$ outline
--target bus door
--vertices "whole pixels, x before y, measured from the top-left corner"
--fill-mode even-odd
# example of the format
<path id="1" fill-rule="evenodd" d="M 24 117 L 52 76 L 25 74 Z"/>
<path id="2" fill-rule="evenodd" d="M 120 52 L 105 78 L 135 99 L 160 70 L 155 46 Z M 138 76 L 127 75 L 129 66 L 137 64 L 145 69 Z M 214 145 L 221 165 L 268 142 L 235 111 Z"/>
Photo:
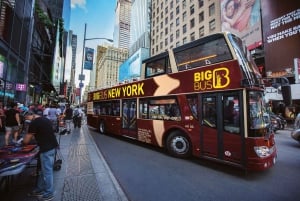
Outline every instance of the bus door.
<path id="1" fill-rule="evenodd" d="M 136 121 L 137 119 L 137 104 L 136 99 L 130 99 L 128 100 L 123 100 L 122 103 L 122 135 L 123 135 L 135 138 L 137 137 Z"/>
<path id="2" fill-rule="evenodd" d="M 221 93 L 205 94 L 201 96 L 201 124 L 200 135 L 201 151 L 203 156 L 210 157 L 231 162 L 240 164 L 243 162 L 244 150 L 244 138 L 243 127 L 241 123 L 243 120 L 243 115 L 242 98 L 242 92 L 219 92 Z"/>

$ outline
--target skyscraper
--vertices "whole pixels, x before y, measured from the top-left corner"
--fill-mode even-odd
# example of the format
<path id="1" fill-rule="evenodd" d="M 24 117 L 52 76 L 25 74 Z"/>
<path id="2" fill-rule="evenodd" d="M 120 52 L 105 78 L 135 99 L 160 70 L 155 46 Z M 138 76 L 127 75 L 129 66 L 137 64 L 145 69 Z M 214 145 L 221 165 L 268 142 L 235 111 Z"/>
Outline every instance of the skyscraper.
<path id="1" fill-rule="evenodd" d="M 116 15 L 115 19 L 114 36 L 113 41 L 114 39 L 114 46 L 118 47 L 119 48 L 124 48 L 128 49 L 129 47 L 130 33 L 130 20 L 131 4 L 131 0 L 118 0 L 117 3 L 115 14 Z"/>

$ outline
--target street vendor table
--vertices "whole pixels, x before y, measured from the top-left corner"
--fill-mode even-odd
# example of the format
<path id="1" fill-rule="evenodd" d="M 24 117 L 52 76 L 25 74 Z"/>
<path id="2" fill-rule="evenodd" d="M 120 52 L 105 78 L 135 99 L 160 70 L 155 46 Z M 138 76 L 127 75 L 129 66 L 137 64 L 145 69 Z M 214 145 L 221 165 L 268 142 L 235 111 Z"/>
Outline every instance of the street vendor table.
<path id="1" fill-rule="evenodd" d="M 24 171 L 25 168 L 37 157 L 39 150 L 37 145 L 27 145 L 23 146 L 9 145 L 10 146 L 5 146 L 0 148 L 0 180 L 1 185 L 5 182 L 6 187 L 9 188 L 11 177 L 11 176 L 19 174 Z"/>

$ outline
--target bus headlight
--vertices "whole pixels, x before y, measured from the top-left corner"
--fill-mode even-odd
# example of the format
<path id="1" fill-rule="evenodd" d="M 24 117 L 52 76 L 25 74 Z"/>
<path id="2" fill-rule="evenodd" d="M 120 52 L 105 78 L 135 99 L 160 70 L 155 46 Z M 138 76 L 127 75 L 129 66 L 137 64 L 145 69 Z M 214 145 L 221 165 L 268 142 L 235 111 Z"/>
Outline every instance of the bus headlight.
<path id="1" fill-rule="evenodd" d="M 266 157 L 270 155 L 271 154 L 271 150 L 266 146 L 256 146 L 255 145 L 254 150 L 259 157 Z"/>

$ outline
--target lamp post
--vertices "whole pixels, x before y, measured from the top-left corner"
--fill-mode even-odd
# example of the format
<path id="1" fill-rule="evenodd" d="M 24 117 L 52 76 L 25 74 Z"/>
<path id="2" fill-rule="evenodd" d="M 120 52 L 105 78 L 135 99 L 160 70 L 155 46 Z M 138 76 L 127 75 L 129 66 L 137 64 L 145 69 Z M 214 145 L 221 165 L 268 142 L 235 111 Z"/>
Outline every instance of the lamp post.
<path id="1" fill-rule="evenodd" d="M 83 73 L 84 65 L 85 47 L 85 43 L 87 40 L 91 40 L 102 39 L 106 40 L 110 42 L 114 42 L 113 41 L 112 39 L 104 38 L 86 38 L 86 29 L 87 25 L 85 22 L 84 35 L 83 44 L 82 57 L 81 74 L 79 76 L 80 84 L 79 82 L 80 91 L 79 102 L 79 106 L 81 103 L 82 93 L 83 83 L 84 77 Z"/>

